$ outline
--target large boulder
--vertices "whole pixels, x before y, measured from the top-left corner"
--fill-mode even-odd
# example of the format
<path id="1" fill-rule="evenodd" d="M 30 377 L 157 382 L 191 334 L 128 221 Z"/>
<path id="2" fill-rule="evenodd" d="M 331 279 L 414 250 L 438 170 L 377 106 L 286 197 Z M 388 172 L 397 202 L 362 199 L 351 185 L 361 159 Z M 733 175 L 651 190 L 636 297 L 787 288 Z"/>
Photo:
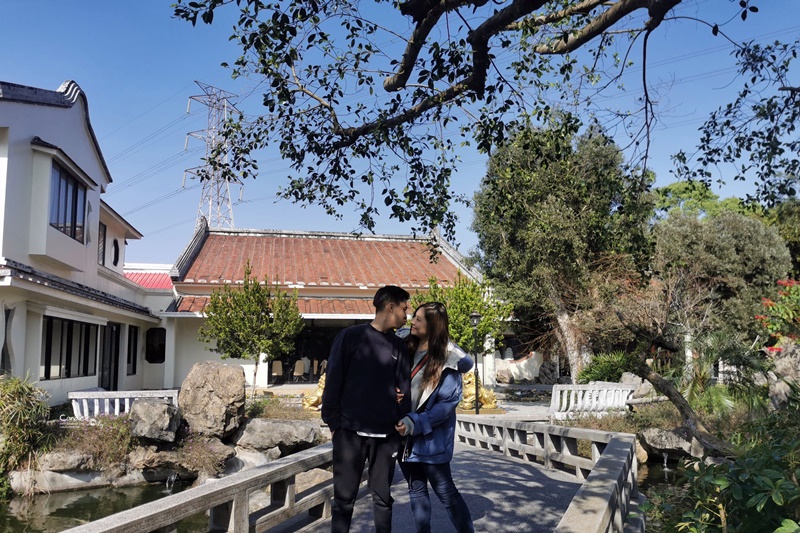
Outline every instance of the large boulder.
<path id="1" fill-rule="evenodd" d="M 547 385 L 557 384 L 559 376 L 557 362 L 551 360 L 543 362 L 539 369 L 538 379 L 539 383 Z"/>
<path id="2" fill-rule="evenodd" d="M 702 458 L 704 454 L 704 450 L 701 444 L 695 439 L 691 435 L 687 429 L 683 428 L 677 428 L 670 430 L 666 430 L 658 428 L 647 428 L 641 432 L 638 436 L 642 446 L 650 457 L 665 457 L 669 460 L 675 460 L 679 458 L 690 457 Z"/>
<path id="3" fill-rule="evenodd" d="M 82 471 L 91 470 L 93 466 L 93 458 L 90 454 L 73 451 L 57 451 L 45 453 L 38 460 L 38 467 L 43 471 L 45 470 L 57 472 L 74 471 Z"/>
<path id="4" fill-rule="evenodd" d="M 785 407 L 792 392 L 792 388 L 797 386 L 800 382 L 800 346 L 796 343 L 785 341 L 777 348 L 772 353 L 774 364 L 772 371 L 768 375 L 769 395 L 772 407 L 776 409 Z"/>
<path id="5" fill-rule="evenodd" d="M 174 442 L 180 423 L 180 416 L 177 406 L 166 400 L 158 398 L 139 398 L 134 401 L 131 407 L 129 415 L 132 436 L 168 442 Z"/>
<path id="6" fill-rule="evenodd" d="M 654 388 L 650 382 L 645 380 L 634 373 L 628 372 L 624 372 L 620 380 L 620 383 L 625 384 L 636 385 L 638 386 L 630 398 L 635 399 L 655 396 L 656 393 Z"/>
<path id="7" fill-rule="evenodd" d="M 320 438 L 320 428 L 318 423 L 305 421 L 256 418 L 247 420 L 242 426 L 233 439 L 237 447 L 266 452 L 277 447 L 283 456 L 315 446 Z"/>
<path id="8" fill-rule="evenodd" d="M 179 395 L 179 407 L 182 415 L 192 432 L 203 435 L 224 438 L 235 433 L 243 420 L 245 405 L 245 377 L 243 368 L 237 364 L 227 364 L 211 361 L 206 361 L 194 365 L 182 384 Z"/>

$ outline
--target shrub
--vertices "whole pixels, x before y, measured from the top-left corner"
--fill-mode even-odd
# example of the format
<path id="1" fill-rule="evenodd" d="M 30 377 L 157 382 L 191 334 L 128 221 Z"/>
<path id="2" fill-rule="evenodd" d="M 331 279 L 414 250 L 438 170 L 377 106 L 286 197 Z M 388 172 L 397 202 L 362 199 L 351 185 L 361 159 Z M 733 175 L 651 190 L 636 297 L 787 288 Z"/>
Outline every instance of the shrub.
<path id="1" fill-rule="evenodd" d="M 687 464 L 685 474 L 689 481 L 686 498 L 691 507 L 676 526 L 681 531 L 707 531 L 727 528 L 727 532 L 798 531 L 792 523 L 800 514 L 800 486 L 797 481 L 800 474 L 800 411 L 796 407 L 774 412 L 744 427 L 734 435 L 733 442 L 739 446 L 741 451 L 731 462 L 717 465 L 694 461 Z"/>
<path id="2" fill-rule="evenodd" d="M 210 476 L 214 476 L 221 472 L 224 466 L 224 458 L 216 454 L 209 449 L 209 440 L 198 434 L 188 432 L 183 437 L 177 450 L 180 464 L 187 469 L 194 472 L 205 474 Z"/>
<path id="3" fill-rule="evenodd" d="M 32 458 L 32 454 L 48 439 L 49 435 L 46 424 L 49 416 L 49 406 L 47 402 L 47 393 L 31 384 L 28 379 L 22 379 L 6 375 L 0 378 L 0 430 L 5 438 L 2 450 L 4 465 L 7 469 L 13 469 L 19 467 Z"/>
<path id="4" fill-rule="evenodd" d="M 605 354 L 596 354 L 588 365 L 579 373 L 577 381 L 583 384 L 593 381 L 618 382 L 624 372 L 634 372 L 640 366 L 641 362 L 638 356 L 620 351 L 616 351 Z"/>
<path id="5" fill-rule="evenodd" d="M 10 497 L 10 487 L 7 482 L 7 472 L 33 462 L 37 451 L 44 451 L 53 443 L 53 435 L 47 425 L 49 410 L 47 399 L 47 393 L 31 384 L 28 378 L 22 379 L 4 374 L 0 379 L 0 432 L 4 440 L 0 449 L 0 498 Z"/>
<path id="6" fill-rule="evenodd" d="M 91 422 L 85 421 L 64 429 L 64 434 L 57 444 L 57 449 L 67 451 L 79 451 L 93 456 L 93 467 L 103 470 L 109 470 L 125 462 L 133 444 L 128 415 L 120 416 L 99 416 Z"/>
<path id="7" fill-rule="evenodd" d="M 299 406 L 288 404 L 279 398 L 271 396 L 264 396 L 248 401 L 245 412 L 248 418 L 263 418 L 287 420 L 319 420 L 320 416 L 319 411 L 312 411 L 304 409 Z"/>

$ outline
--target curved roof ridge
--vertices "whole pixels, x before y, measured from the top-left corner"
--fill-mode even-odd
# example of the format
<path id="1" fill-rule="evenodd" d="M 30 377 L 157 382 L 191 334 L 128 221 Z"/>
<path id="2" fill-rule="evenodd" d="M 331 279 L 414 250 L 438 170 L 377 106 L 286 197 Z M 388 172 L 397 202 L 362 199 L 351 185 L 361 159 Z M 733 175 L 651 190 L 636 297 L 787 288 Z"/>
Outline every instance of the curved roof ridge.
<path id="1" fill-rule="evenodd" d="M 77 82 L 73 80 L 67 80 L 62 83 L 56 91 L 64 96 L 64 97 L 72 106 L 76 103 L 79 97 L 86 99 L 86 95 Z M 88 105 L 87 107 L 87 115 L 88 113 Z"/>

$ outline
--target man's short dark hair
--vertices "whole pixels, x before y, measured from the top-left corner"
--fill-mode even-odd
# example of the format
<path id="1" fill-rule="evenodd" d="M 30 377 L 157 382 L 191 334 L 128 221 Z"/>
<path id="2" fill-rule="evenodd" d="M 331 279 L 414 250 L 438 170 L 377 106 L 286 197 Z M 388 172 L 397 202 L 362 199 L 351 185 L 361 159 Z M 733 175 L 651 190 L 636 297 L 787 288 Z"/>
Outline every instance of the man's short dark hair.
<path id="1" fill-rule="evenodd" d="M 392 285 L 387 285 L 379 289 L 374 296 L 373 303 L 377 311 L 381 311 L 385 306 L 391 303 L 397 304 L 401 304 L 408 301 L 410 298 L 410 294 L 405 290 L 399 287 Z"/>

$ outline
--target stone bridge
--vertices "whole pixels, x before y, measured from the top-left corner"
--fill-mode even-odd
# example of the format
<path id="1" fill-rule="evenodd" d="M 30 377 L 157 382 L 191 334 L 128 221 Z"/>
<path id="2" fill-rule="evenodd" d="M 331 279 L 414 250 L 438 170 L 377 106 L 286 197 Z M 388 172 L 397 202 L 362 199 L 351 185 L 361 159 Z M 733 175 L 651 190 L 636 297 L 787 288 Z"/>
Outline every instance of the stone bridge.
<path id="1" fill-rule="evenodd" d="M 644 522 L 638 509 L 642 499 L 638 492 L 634 436 L 487 416 L 459 415 L 456 452 L 452 465 L 455 480 L 473 515 L 476 532 L 633 533 L 644 532 Z M 73 533 L 128 532 L 177 532 L 182 519 L 204 512 L 209 512 L 209 531 L 256 532 L 276 531 L 328 532 L 332 486 L 328 480 L 301 492 L 296 491 L 295 476 L 312 469 L 330 466 L 332 445 L 326 444 L 203 485 L 69 530 Z M 396 499 L 393 531 L 401 533 L 414 531 L 405 486 L 398 470 L 393 495 Z M 372 531 L 371 504 L 362 499 L 355 507 L 352 533 Z M 433 531 L 452 531 L 445 512 L 434 496 Z M 269 504 L 257 511 L 252 508 L 251 495 L 270 487 Z"/>

